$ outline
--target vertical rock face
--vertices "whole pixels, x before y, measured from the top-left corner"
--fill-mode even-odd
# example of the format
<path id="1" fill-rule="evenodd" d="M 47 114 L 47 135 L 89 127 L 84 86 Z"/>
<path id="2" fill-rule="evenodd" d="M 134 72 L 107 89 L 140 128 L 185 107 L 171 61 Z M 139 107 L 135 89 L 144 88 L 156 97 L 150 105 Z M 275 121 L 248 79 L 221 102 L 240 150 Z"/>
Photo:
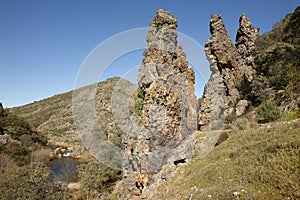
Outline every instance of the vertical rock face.
<path id="1" fill-rule="evenodd" d="M 5 115 L 5 111 L 3 107 L 1 101 L 0 104 L 0 117 L 6 116 Z"/>
<path id="2" fill-rule="evenodd" d="M 255 75 L 254 64 L 254 56 L 252 56 L 252 53 L 255 49 L 255 40 L 258 38 L 259 34 L 259 29 L 252 26 L 252 24 L 248 18 L 243 14 L 242 14 L 239 20 L 240 26 L 237 32 L 236 39 L 236 43 L 235 45 L 240 55 L 240 69 L 243 74 L 244 74 L 247 81 L 250 82 L 253 80 L 253 76 Z"/>
<path id="3" fill-rule="evenodd" d="M 138 83 L 144 95 L 144 102 L 141 133 L 139 134 L 135 151 L 136 153 L 136 159 L 132 162 L 132 168 L 135 175 L 135 185 L 141 192 L 154 181 L 155 175 L 161 170 L 164 165 L 186 158 L 184 152 L 181 152 L 176 149 L 187 136 L 197 129 L 196 98 L 194 92 L 194 85 L 195 81 L 194 72 L 188 65 L 184 51 L 182 47 L 177 40 L 177 21 L 170 13 L 160 9 L 150 24 L 150 28 L 147 37 L 148 47 L 145 51 L 142 65 L 139 70 Z"/>
<path id="4" fill-rule="evenodd" d="M 251 54 L 255 48 L 254 42 L 258 36 L 258 29 L 253 27 L 250 21 L 243 15 L 240 18 L 240 26 L 236 38 L 236 44 L 234 45 L 230 38 L 220 15 L 212 15 L 210 22 L 210 27 L 211 37 L 207 41 L 205 47 L 205 51 L 210 64 L 210 68 L 212 73 L 210 78 L 205 87 L 204 93 L 200 108 L 199 119 L 200 130 L 209 130 L 222 128 L 222 122 L 227 114 L 235 112 L 235 106 L 241 97 L 238 90 L 243 80 L 245 81 L 251 82 L 255 74 L 254 65 L 254 59 Z"/>
<path id="5" fill-rule="evenodd" d="M 144 53 L 145 58 L 139 72 L 138 80 L 139 86 L 144 93 L 143 125 L 144 127 L 143 133 L 141 138 L 144 138 L 147 148 L 140 152 L 153 152 L 168 145 L 173 138 L 179 141 L 196 129 L 196 98 L 194 92 L 194 85 L 195 79 L 193 70 L 189 68 L 183 48 L 177 41 L 177 30 L 176 32 L 177 23 L 176 19 L 168 12 L 159 9 L 156 16 L 151 22 L 149 32 L 147 37 L 148 47 Z"/>

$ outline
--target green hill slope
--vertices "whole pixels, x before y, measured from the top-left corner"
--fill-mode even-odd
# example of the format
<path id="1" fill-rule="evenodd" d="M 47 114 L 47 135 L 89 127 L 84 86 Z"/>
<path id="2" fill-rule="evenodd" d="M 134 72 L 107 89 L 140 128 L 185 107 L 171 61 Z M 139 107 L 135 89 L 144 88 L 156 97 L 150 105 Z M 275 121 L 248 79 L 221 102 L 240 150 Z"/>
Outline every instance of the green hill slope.
<path id="1" fill-rule="evenodd" d="M 71 143 L 81 143 L 76 131 L 73 117 L 72 106 L 72 91 L 66 93 L 60 94 L 43 100 L 19 107 L 11 108 L 10 111 L 19 116 L 24 118 L 39 132 L 43 133 L 48 136 L 48 138 L 55 141 Z M 116 124 L 110 124 L 113 122 L 113 118 L 111 110 L 111 96 L 115 86 L 121 78 L 111 78 L 97 84 L 97 90 L 95 98 L 97 115 L 99 124 L 106 135 L 114 136 L 110 139 L 119 145 L 121 140 L 121 136 L 122 132 Z M 128 80 L 125 84 L 132 85 Z"/>
<path id="2" fill-rule="evenodd" d="M 228 139 L 217 147 L 206 157 L 202 159 L 195 160 L 180 169 L 174 179 L 161 188 L 157 193 L 156 199 L 169 199 L 171 196 L 174 199 L 270 199 L 300 199 L 300 187 L 299 182 L 300 174 L 300 119 L 288 122 L 281 122 L 264 126 L 256 129 L 250 129 L 245 131 L 231 132 Z"/>

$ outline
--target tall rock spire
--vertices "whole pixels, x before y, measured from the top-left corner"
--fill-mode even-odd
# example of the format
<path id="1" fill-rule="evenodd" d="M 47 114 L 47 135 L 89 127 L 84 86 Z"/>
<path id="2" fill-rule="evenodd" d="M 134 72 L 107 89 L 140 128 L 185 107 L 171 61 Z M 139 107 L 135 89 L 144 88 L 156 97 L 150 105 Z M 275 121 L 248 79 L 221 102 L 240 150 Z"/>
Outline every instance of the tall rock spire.
<path id="1" fill-rule="evenodd" d="M 239 93 L 239 88 L 242 82 L 245 81 L 251 82 L 255 74 L 254 65 L 254 59 L 251 54 L 255 48 L 254 42 L 258 36 L 258 29 L 253 27 L 250 21 L 243 14 L 240 18 L 240 26 L 236 38 L 236 44 L 234 45 L 225 27 L 221 16 L 212 14 L 210 22 L 210 27 L 211 37 L 206 41 L 205 50 L 210 66 L 212 74 L 208 82 L 205 87 L 204 93 L 199 112 L 199 124 L 201 130 L 222 129 L 222 122 L 225 116 L 235 111 L 238 101 L 241 97 Z"/>
<path id="2" fill-rule="evenodd" d="M 240 69 L 245 76 L 246 80 L 249 82 L 251 82 L 255 73 L 254 66 L 254 57 L 252 54 L 255 49 L 255 40 L 258 38 L 259 34 L 259 29 L 252 26 L 252 24 L 248 18 L 243 14 L 242 14 L 239 20 L 240 25 L 236 35 L 236 43 L 235 45 L 240 55 Z"/>
<path id="3" fill-rule="evenodd" d="M 178 160 L 185 159 L 186 155 L 183 149 L 178 150 L 177 147 L 181 144 L 183 140 L 197 129 L 196 97 L 194 91 L 194 86 L 195 80 L 194 71 L 188 67 L 188 62 L 183 47 L 177 42 L 177 21 L 170 13 L 160 9 L 154 18 L 151 22 L 147 38 L 148 46 L 144 53 L 144 58 L 141 66 L 139 70 L 138 80 L 138 84 L 144 96 L 144 102 L 142 120 L 141 124 L 142 126 L 140 134 L 138 135 L 136 148 L 134 149 L 135 159 L 129 162 L 132 166 L 131 171 L 135 174 L 134 179 L 135 183 L 133 184 L 136 188 L 132 190 L 134 194 L 141 194 L 155 179 L 156 174 L 161 170 L 163 166 L 170 163 L 174 164 Z"/>

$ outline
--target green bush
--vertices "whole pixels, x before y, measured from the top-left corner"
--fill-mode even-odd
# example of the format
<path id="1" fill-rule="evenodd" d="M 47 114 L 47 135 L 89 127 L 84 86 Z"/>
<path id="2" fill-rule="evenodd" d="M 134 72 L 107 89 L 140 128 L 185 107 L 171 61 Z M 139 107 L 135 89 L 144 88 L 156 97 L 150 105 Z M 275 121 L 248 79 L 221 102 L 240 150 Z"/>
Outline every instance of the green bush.
<path id="1" fill-rule="evenodd" d="M 137 91 L 137 95 L 138 99 L 135 101 L 134 110 L 134 111 L 138 116 L 142 116 L 143 112 L 144 103 L 145 95 L 144 91 L 140 88 L 139 87 Z"/>
<path id="2" fill-rule="evenodd" d="M 236 120 L 237 120 L 237 116 L 235 112 L 233 112 L 229 114 L 225 117 L 225 122 L 227 123 L 231 123 Z"/>
<path id="3" fill-rule="evenodd" d="M 300 93 L 300 58 L 299 38 L 300 16 L 300 7 L 297 7 L 294 12 L 286 15 L 281 21 L 276 23 L 271 31 L 259 36 L 256 42 L 256 50 L 254 54 L 257 75 L 251 83 L 251 90 L 247 96 L 249 101 L 250 99 L 255 107 L 268 99 L 273 99 L 284 109 L 281 103 L 285 103 L 289 98 L 290 103 L 296 101 Z M 298 109 L 294 107 L 288 111 L 293 111 Z"/>
<path id="4" fill-rule="evenodd" d="M 0 175 L 3 174 L 7 173 L 10 170 L 16 167 L 16 164 L 14 160 L 9 156 L 5 154 L 0 154 Z"/>
<path id="5" fill-rule="evenodd" d="M 265 123 L 274 121 L 280 118 L 281 116 L 281 111 L 280 109 L 273 100 L 267 100 L 261 104 L 258 108 L 258 112 L 259 120 L 258 118 L 259 123 Z"/>
<path id="6" fill-rule="evenodd" d="M 300 117 L 300 112 L 298 111 L 294 111 L 292 112 L 284 115 L 278 120 L 283 121 L 288 121 L 296 119 Z"/>
<path id="7" fill-rule="evenodd" d="M 250 92 L 245 95 L 247 99 L 251 100 L 252 104 L 255 106 L 256 106 L 268 99 L 272 98 L 274 96 L 274 92 L 267 77 L 260 75 L 254 79 L 250 85 L 251 89 Z"/>
<path id="8" fill-rule="evenodd" d="M 78 175 L 81 180 L 81 189 L 84 197 L 94 198 L 94 197 L 98 196 L 102 193 L 104 193 L 110 191 L 113 185 L 119 177 L 119 172 L 100 163 L 96 161 L 92 161 L 87 163 L 82 163 L 78 168 Z"/>
<path id="9" fill-rule="evenodd" d="M 135 112 L 138 116 L 142 116 L 143 112 L 143 108 L 144 104 L 143 100 L 139 99 L 138 99 L 135 104 Z"/>
<path id="10" fill-rule="evenodd" d="M 19 200 L 26 199 L 36 200 L 45 199 L 70 199 L 66 188 L 58 185 L 53 185 L 50 178 L 50 172 L 48 168 L 45 164 L 39 163 L 33 163 L 27 166 L 17 168 L 12 171 L 4 177 L 0 177 L 0 188 L 1 200 L 21 199 Z"/>
<path id="11" fill-rule="evenodd" d="M 16 163 L 18 166 L 22 166 L 28 164 L 30 160 L 29 154 L 30 152 L 23 146 L 20 143 L 12 142 L 10 143 L 4 147 L 3 153 L 7 154 L 8 155 L 13 159 L 14 159 Z"/>

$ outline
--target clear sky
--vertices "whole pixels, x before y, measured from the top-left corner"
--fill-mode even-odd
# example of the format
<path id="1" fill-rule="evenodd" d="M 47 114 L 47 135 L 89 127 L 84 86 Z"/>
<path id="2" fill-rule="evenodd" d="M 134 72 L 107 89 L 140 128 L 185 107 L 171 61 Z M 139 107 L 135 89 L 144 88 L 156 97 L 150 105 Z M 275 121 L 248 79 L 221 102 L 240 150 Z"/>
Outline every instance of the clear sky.
<path id="1" fill-rule="evenodd" d="M 86 57 L 97 45 L 113 35 L 130 29 L 149 26 L 149 22 L 155 15 L 157 9 L 162 8 L 172 13 L 179 23 L 178 30 L 190 37 L 203 46 L 209 37 L 209 19 L 211 14 L 220 14 L 233 40 L 238 27 L 239 16 L 243 13 L 251 20 L 254 26 L 260 28 L 260 33 L 271 30 L 273 24 L 295 9 L 300 2 L 295 0 L 169 0 L 65 0 L 0 0 L 0 101 L 7 107 L 22 105 L 49 97 L 59 93 L 67 92 L 73 89 L 78 70 Z M 121 76 L 132 68 L 140 65 L 142 61 L 142 50 L 121 57 L 113 63 L 109 71 L 102 79 L 114 76 Z M 197 83 L 197 96 L 201 95 L 203 84 Z"/>

